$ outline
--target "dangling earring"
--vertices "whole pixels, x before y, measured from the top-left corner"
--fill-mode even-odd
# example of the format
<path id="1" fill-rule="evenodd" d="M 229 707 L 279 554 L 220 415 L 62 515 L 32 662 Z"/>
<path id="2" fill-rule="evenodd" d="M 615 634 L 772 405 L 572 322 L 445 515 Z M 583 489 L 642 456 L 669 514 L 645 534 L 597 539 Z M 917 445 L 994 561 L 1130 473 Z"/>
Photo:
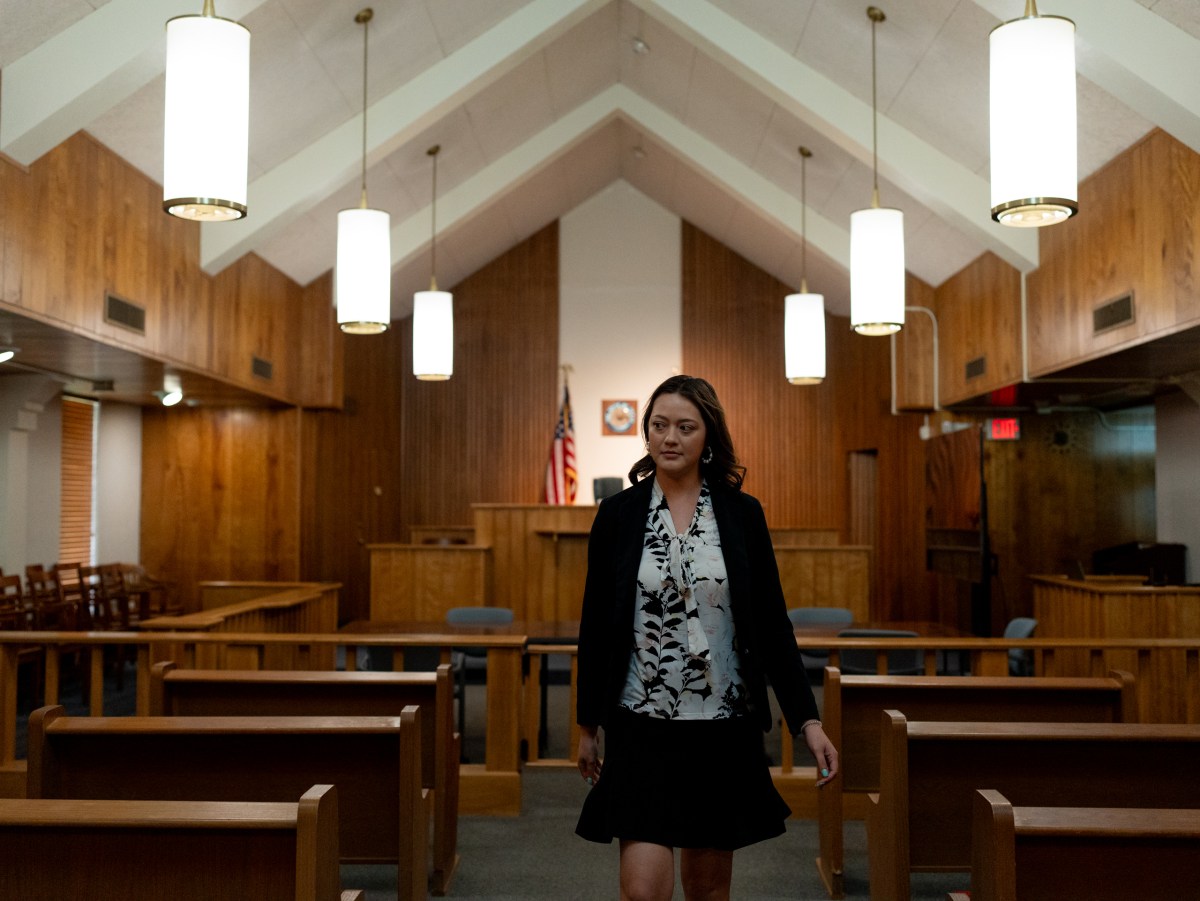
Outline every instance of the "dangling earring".
<path id="1" fill-rule="evenodd" d="M 707 446 L 701 458 L 701 462 L 704 464 L 708 464 L 712 462 L 713 458 L 713 451 L 711 446 Z"/>

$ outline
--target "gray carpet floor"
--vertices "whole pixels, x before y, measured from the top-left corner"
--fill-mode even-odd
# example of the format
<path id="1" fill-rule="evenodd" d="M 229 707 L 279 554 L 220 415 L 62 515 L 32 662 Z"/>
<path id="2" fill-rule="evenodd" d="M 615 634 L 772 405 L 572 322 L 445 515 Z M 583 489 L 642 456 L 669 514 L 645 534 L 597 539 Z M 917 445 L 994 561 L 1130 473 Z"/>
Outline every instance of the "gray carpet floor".
<path id="1" fill-rule="evenodd" d="M 447 898 L 465 901 L 516 901 L 520 899 L 560 899 L 564 901 L 611 901 L 618 897 L 618 847 L 589 843 L 574 835 L 574 825 L 587 787 L 574 771 L 559 769 L 527 768 L 523 777 L 523 810 L 520 817 L 461 817 L 459 837 L 461 863 Z M 784 836 L 740 850 L 735 853 L 732 898 L 766 901 L 827 898 L 815 869 L 817 834 L 815 822 L 791 820 Z M 846 888 L 849 901 L 869 898 L 864 824 L 851 822 L 846 829 Z M 371 866 L 343 866 L 343 887 L 365 889 L 368 901 L 395 900 L 395 868 Z M 944 901 L 947 891 L 968 888 L 968 874 L 919 874 L 913 878 L 913 901 Z M 677 879 L 676 899 L 684 898 Z"/>
<path id="2" fill-rule="evenodd" d="M 520 899 L 557 899 L 561 901 L 611 901 L 618 898 L 618 847 L 584 842 L 573 831 L 587 787 L 573 769 L 528 767 L 524 769 L 522 814 L 518 817 L 461 816 L 459 827 L 460 866 L 447 897 L 464 901 L 516 901 Z M 816 871 L 817 831 L 816 821 L 790 820 L 784 836 L 737 851 L 734 858 L 732 898 L 762 901 L 828 898 Z M 849 901 L 870 899 L 864 823 L 851 821 L 846 828 L 846 896 Z M 365 889 L 368 901 L 395 901 L 395 868 L 343 866 L 343 887 Z M 565 684 L 549 687 L 547 720 L 551 725 L 546 757 L 568 757 L 565 725 L 569 698 Z M 465 750 L 469 759 L 482 761 L 483 714 L 486 709 L 486 687 L 470 684 L 467 689 Z M 969 888 L 969 874 L 916 874 L 912 880 L 912 901 L 944 901 L 947 891 Z M 778 728 L 768 734 L 767 753 L 778 759 Z M 806 749 L 797 750 L 796 765 L 810 765 Z M 684 898 L 677 876 L 675 899 Z"/>

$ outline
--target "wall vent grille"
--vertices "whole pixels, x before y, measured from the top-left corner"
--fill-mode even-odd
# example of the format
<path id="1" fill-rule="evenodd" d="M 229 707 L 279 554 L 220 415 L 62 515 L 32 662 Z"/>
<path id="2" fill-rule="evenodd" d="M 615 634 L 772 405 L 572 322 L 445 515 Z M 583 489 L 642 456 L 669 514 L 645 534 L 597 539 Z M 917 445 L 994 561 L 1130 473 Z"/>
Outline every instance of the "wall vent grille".
<path id="1" fill-rule="evenodd" d="M 968 361 L 965 365 L 965 375 L 968 380 L 984 375 L 986 371 L 986 356 L 981 356 Z"/>
<path id="2" fill-rule="evenodd" d="M 1133 294 L 1129 293 L 1097 307 L 1093 311 L 1093 334 L 1099 334 L 1105 331 L 1129 324 L 1134 321 L 1134 309 Z"/>
<path id="3" fill-rule="evenodd" d="M 252 374 L 258 377 L 268 380 L 273 379 L 273 364 L 269 361 L 252 355 Z"/>
<path id="4" fill-rule="evenodd" d="M 122 299 L 114 295 L 106 294 L 104 317 L 105 321 L 136 332 L 145 335 L 145 308 Z"/>

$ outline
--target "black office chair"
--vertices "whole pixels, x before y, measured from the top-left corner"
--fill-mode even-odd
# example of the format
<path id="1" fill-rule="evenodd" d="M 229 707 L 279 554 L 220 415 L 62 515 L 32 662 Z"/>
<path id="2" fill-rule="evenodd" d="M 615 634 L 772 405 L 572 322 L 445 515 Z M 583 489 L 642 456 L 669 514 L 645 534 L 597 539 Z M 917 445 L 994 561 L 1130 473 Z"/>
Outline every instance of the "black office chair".
<path id="1" fill-rule="evenodd" d="M 458 703 L 458 732 L 462 737 L 462 759 L 466 763 L 465 740 L 465 707 L 467 674 L 468 670 L 486 673 L 487 650 L 483 648 L 464 647 L 453 649 L 451 655 L 452 671 L 455 677 L 455 697 Z M 512 609 L 505 607 L 472 606 L 451 608 L 446 612 L 446 621 L 448 625 L 498 626 L 511 624 L 515 618 Z"/>
<path id="2" fill-rule="evenodd" d="M 1028 649 L 1015 649 L 1009 649 L 1009 670 L 1011 675 L 1018 676 L 1026 676 L 1033 675 L 1034 668 L 1033 653 Z M 1004 630 L 1003 634 L 1004 638 L 1031 638 L 1038 624 L 1036 619 L 1029 617 L 1016 617 L 1009 621 Z"/>
<path id="3" fill-rule="evenodd" d="M 887 675 L 918 675 L 924 673 L 923 650 L 918 648 L 912 649 L 895 649 L 887 651 Z M 877 674 L 876 653 L 875 649 L 841 649 L 839 669 L 844 674 L 869 675 Z M 877 637 L 898 638 L 912 638 L 919 637 L 917 632 L 902 630 L 874 629 L 845 629 L 839 632 L 839 637 L 850 638 L 873 638 Z"/>
<path id="4" fill-rule="evenodd" d="M 621 491 L 623 484 L 622 478 L 618 477 L 599 477 L 593 479 L 593 491 L 595 503 L 599 503 L 604 499 Z"/>
<path id="5" fill-rule="evenodd" d="M 801 607 L 788 609 L 788 616 L 794 626 L 799 627 L 819 625 L 837 627 L 848 627 L 854 620 L 853 614 L 848 608 L 834 607 Z M 815 670 L 819 672 L 829 663 L 829 652 L 827 648 L 801 648 L 801 657 L 806 670 Z"/>

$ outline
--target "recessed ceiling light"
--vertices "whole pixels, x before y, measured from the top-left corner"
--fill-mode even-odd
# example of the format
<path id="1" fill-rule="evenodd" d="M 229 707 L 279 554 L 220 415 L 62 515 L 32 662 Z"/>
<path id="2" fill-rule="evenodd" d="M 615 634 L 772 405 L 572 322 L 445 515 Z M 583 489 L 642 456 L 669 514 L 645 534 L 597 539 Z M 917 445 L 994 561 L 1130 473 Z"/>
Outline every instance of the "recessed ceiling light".
<path id="1" fill-rule="evenodd" d="M 10 361 L 14 357 L 18 350 L 19 349 L 10 347 L 8 348 L 0 348 L 0 363 L 4 363 Z"/>
<path id="2" fill-rule="evenodd" d="M 632 45 L 635 52 L 640 55 L 649 53 L 651 48 L 640 36 L 634 36 L 632 40 Z"/>

